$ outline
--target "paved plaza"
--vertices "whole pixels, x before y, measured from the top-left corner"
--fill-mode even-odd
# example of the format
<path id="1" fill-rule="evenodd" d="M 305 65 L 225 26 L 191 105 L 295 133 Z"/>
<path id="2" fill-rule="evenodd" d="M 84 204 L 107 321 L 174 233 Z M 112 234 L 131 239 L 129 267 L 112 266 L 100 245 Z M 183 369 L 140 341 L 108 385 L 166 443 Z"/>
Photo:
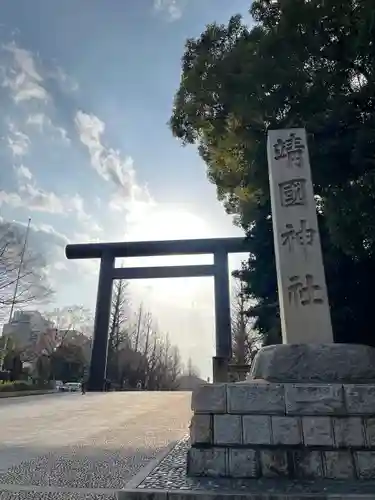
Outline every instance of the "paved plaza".
<path id="1" fill-rule="evenodd" d="M 132 478 L 146 466 L 150 466 L 167 449 L 186 435 L 191 417 L 189 392 L 122 392 L 124 393 L 54 394 L 26 397 L 0 399 L 0 500 L 26 499 L 104 499 L 115 498 L 115 492 L 126 486 Z"/>

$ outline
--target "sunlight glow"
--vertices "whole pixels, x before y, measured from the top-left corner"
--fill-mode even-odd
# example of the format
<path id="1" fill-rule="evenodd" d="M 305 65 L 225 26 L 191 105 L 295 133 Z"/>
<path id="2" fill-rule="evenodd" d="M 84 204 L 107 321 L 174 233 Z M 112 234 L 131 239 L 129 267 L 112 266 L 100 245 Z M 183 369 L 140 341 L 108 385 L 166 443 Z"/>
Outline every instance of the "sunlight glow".
<path id="1" fill-rule="evenodd" d="M 212 233 L 204 219 L 179 207 L 171 206 L 167 207 L 155 207 L 147 213 L 130 225 L 127 239 L 131 241 L 174 240 L 212 237 Z M 154 300 L 180 305 L 190 301 L 198 295 L 202 301 L 212 293 L 212 278 L 173 278 L 171 279 L 162 279 L 144 280 L 132 283 L 132 288 L 141 292 L 145 293 L 147 288 L 147 295 Z M 212 257 L 200 255 L 196 256 L 175 256 L 140 258 L 129 258 L 123 262 L 123 266 L 144 266 L 187 265 L 212 263 Z"/>

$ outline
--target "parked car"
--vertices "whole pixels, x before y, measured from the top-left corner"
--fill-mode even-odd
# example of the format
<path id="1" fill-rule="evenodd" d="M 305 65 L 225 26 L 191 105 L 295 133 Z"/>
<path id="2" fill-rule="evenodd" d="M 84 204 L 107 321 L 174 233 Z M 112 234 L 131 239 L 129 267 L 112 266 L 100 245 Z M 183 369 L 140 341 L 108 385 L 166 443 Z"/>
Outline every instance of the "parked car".
<path id="1" fill-rule="evenodd" d="M 69 382 L 64 384 L 59 387 L 59 391 L 64 392 L 77 392 L 81 390 L 81 383 L 77 382 Z"/>

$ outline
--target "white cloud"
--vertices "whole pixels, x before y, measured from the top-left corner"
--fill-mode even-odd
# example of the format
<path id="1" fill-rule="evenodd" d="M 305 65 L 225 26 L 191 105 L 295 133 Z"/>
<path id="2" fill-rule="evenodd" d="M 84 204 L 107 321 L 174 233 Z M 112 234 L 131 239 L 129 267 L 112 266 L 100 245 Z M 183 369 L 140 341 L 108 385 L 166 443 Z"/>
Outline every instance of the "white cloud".
<path id="1" fill-rule="evenodd" d="M 32 174 L 30 170 L 26 167 L 23 165 L 18 166 L 20 167 L 15 167 L 17 177 L 21 180 L 24 179 L 31 180 L 32 178 Z"/>
<path id="2" fill-rule="evenodd" d="M 13 60 L 10 67 L 6 68 L 5 75 L 2 85 L 10 89 L 12 93 L 13 98 L 16 103 L 33 99 L 46 101 L 49 96 L 46 90 L 43 86 L 43 77 L 37 69 L 35 60 L 31 52 L 20 48 L 13 42 L 2 46 L 4 50 L 11 54 Z"/>
<path id="3" fill-rule="evenodd" d="M 11 59 L 7 65 L 1 67 L 1 72 L 3 77 L 2 86 L 10 89 L 13 98 L 16 103 L 32 100 L 46 101 L 52 98 L 46 88 L 45 82 L 54 79 L 63 91 L 72 92 L 78 90 L 78 84 L 59 67 L 43 68 L 37 56 L 36 57 L 31 51 L 21 48 L 14 41 L 8 44 L 4 44 L 0 47 L 4 52 L 9 54 Z"/>
<path id="4" fill-rule="evenodd" d="M 85 210 L 84 201 L 79 194 L 74 194 L 70 196 L 60 196 L 52 191 L 47 191 L 37 186 L 36 182 L 30 170 L 23 164 L 18 167 L 14 166 L 19 184 L 19 188 L 18 192 L 12 192 L 0 191 L 0 205 L 5 204 L 17 208 L 24 207 L 31 211 L 36 211 L 48 213 L 65 215 L 70 214 L 74 215 L 85 231 L 96 234 L 100 233 L 102 229 Z"/>
<path id="5" fill-rule="evenodd" d="M 94 233 L 96 235 L 102 232 L 103 230 L 99 224 L 94 220 L 92 216 L 85 211 L 83 198 L 80 195 L 76 194 L 67 200 L 66 201 L 66 208 L 68 212 L 75 213 L 79 222 L 81 223 L 83 230 L 88 232 L 90 234 Z M 94 236 L 91 236 L 92 239 Z"/>
<path id="6" fill-rule="evenodd" d="M 34 249 L 47 257 L 48 265 L 48 271 L 53 274 L 53 270 L 58 271 L 64 271 L 64 276 L 66 276 L 66 271 L 68 271 L 77 283 L 87 277 L 97 276 L 99 263 L 97 260 L 86 260 L 68 261 L 65 256 L 65 249 L 66 245 L 70 244 L 74 241 L 79 243 L 87 241 L 79 238 L 71 238 L 57 230 L 51 224 L 35 224 L 32 222 L 30 228 L 30 241 Z M 27 227 L 26 223 L 18 221 L 12 221 L 16 226 Z M 53 286 L 61 287 L 62 284 L 61 279 Z M 6 222 L 0 217 L 0 225 Z"/>
<path id="7" fill-rule="evenodd" d="M 35 224 L 32 222 L 30 226 L 30 242 L 36 251 L 40 251 L 43 255 L 47 254 L 51 254 L 52 257 L 56 255 L 61 256 L 66 245 L 70 243 L 69 238 L 65 235 L 58 231 L 53 226 L 46 224 Z M 25 231 L 27 224 L 28 223 L 14 220 L 9 223 Z M 0 217 L 0 226 L 9 222 Z"/>
<path id="8" fill-rule="evenodd" d="M 66 263 L 63 261 L 58 261 L 53 264 L 53 268 L 58 271 L 66 271 L 68 269 Z"/>
<path id="9" fill-rule="evenodd" d="M 17 193 L 12 192 L 8 193 L 2 190 L 0 192 L 0 206 L 4 205 L 2 204 L 7 204 L 13 207 L 19 207 L 23 206 L 23 202 L 19 194 Z"/>
<path id="10" fill-rule="evenodd" d="M 9 130 L 10 134 L 7 136 L 7 140 L 8 146 L 12 152 L 13 156 L 22 156 L 26 155 L 29 149 L 30 141 L 29 137 L 23 132 L 17 129 L 14 124 L 9 124 Z"/>
<path id="11" fill-rule="evenodd" d="M 41 254 L 46 260 L 47 265 L 45 269 L 49 282 L 57 292 L 61 284 L 61 277 L 58 273 L 64 272 L 62 276 L 66 276 L 67 271 L 70 271 L 73 275 L 76 274 L 78 267 L 74 263 L 69 266 L 65 256 L 65 246 L 71 242 L 67 236 L 57 230 L 52 226 L 48 224 L 36 224 L 31 221 L 29 243 L 34 251 Z M 18 221 L 12 221 L 16 226 L 20 226 L 25 230 L 26 223 Z"/>
<path id="12" fill-rule="evenodd" d="M 42 113 L 36 113 L 28 116 L 26 123 L 28 125 L 35 126 L 39 128 L 42 133 L 46 128 L 56 132 L 60 138 L 67 142 L 71 142 L 70 141 L 67 135 L 67 131 L 62 127 L 54 125 L 52 121 L 46 114 Z"/>
<path id="13" fill-rule="evenodd" d="M 53 192 L 49 192 L 42 189 L 38 187 L 34 184 L 26 183 L 20 186 L 20 192 L 22 196 L 23 204 L 31 210 L 51 213 L 60 214 L 64 213 L 64 204 L 62 200 Z"/>
<path id="14" fill-rule="evenodd" d="M 94 234 L 87 232 L 88 233 L 80 232 L 75 232 L 71 240 L 75 243 L 89 243 L 98 242 L 102 241 L 97 237 L 92 235 Z"/>
<path id="15" fill-rule="evenodd" d="M 32 211 L 36 211 L 54 214 L 64 214 L 64 206 L 60 199 L 52 192 L 47 192 L 40 189 L 36 188 L 30 184 L 26 184 L 20 188 L 20 193 L 12 192 L 0 191 L 0 205 L 5 204 L 15 208 L 26 208 Z"/>
<path id="16" fill-rule="evenodd" d="M 71 198 L 70 202 L 71 210 L 74 210 L 77 214 L 80 220 L 88 220 L 86 219 L 90 217 L 86 213 L 84 209 L 84 203 L 83 199 L 80 195 L 76 194 Z"/>
<path id="17" fill-rule="evenodd" d="M 155 11 L 165 13 L 170 21 L 176 21 L 182 17 L 184 10 L 186 6 L 186 0 L 154 0 L 154 7 Z"/>
<path id="18" fill-rule="evenodd" d="M 77 82 L 60 67 L 57 67 L 57 68 L 51 71 L 49 71 L 48 76 L 51 78 L 56 80 L 63 88 L 65 90 L 69 92 L 76 92 L 79 88 L 79 86 Z"/>
<path id="19" fill-rule="evenodd" d="M 109 210 L 113 212 L 126 212 L 128 221 L 129 223 L 131 218 L 140 218 L 152 208 L 158 204 L 154 201 L 146 188 L 143 191 L 138 185 L 134 189 L 136 195 L 131 199 L 125 196 L 121 190 L 118 190 L 111 195 L 108 205 Z"/>
<path id="20" fill-rule="evenodd" d="M 67 132 L 63 127 L 59 127 L 55 126 L 55 128 L 59 133 L 60 134 L 62 139 L 69 143 L 70 143 L 70 140 L 67 134 Z"/>
<path id="21" fill-rule="evenodd" d="M 29 124 L 41 127 L 42 129 L 46 121 L 50 122 L 50 120 L 45 114 L 41 113 L 35 113 L 37 114 L 29 115 L 26 122 L 28 124 Z"/>
<path id="22" fill-rule="evenodd" d="M 139 186 L 136 180 L 136 175 L 131 157 L 122 158 L 120 152 L 104 145 L 102 141 L 102 136 L 105 130 L 105 125 L 97 116 L 78 111 L 75 118 L 75 122 L 81 142 L 87 147 L 90 154 L 91 164 L 102 178 L 113 183 L 116 189 L 110 203 L 110 208 L 116 211 L 126 208 L 125 205 L 131 203 L 150 203 L 151 199 L 148 190 Z"/>
<path id="23" fill-rule="evenodd" d="M 52 238 L 53 238 L 56 245 L 59 246 L 64 246 L 70 243 L 70 239 L 64 234 L 56 230 L 52 225 L 48 224 L 32 224 L 32 230 L 37 233 L 44 233 L 48 235 Z"/>

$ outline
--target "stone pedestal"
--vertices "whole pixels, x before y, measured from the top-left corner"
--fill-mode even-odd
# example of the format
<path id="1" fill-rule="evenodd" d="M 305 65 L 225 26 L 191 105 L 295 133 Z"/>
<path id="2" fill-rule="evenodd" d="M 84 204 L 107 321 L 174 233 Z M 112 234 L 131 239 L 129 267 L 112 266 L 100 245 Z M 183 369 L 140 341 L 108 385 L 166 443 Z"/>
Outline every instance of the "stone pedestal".
<path id="1" fill-rule="evenodd" d="M 264 379 L 228 384 L 209 384 L 199 387 L 192 396 L 193 416 L 190 429 L 191 445 L 188 455 L 188 474 L 194 476 L 228 477 L 235 478 L 264 478 L 287 477 L 293 479 L 309 479 L 320 478 L 358 480 L 375 479 L 375 379 L 373 375 L 374 364 L 370 366 L 375 351 L 365 346 L 275 346 L 263 350 L 254 366 L 252 376 Z M 326 371 L 327 383 L 320 379 L 318 367 L 320 362 Z M 332 367 L 328 364 L 330 356 Z M 291 357 L 286 356 L 288 350 Z"/>
<path id="2" fill-rule="evenodd" d="M 256 356 L 248 380 L 262 379 L 271 382 L 301 382 L 345 383 L 375 383 L 375 349 L 364 345 L 331 343 L 333 344 L 287 344 L 267 346 L 261 349 Z"/>

